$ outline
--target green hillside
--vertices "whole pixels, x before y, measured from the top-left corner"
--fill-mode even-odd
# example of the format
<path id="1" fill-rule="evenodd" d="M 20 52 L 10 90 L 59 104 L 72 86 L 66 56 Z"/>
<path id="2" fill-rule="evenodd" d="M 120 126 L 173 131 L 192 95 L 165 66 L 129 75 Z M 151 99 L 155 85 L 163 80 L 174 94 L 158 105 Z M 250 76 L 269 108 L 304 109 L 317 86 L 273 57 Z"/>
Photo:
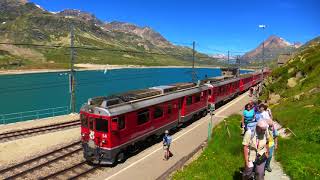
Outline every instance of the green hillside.
<path id="1" fill-rule="evenodd" d="M 267 91 L 263 97 L 270 100 L 268 101 L 274 103 L 272 110 L 275 118 L 284 126 L 289 128 L 292 132 L 290 138 L 280 139 L 279 145 L 279 149 L 276 156 L 283 166 L 285 171 L 294 179 L 320 179 L 320 165 L 319 161 L 320 157 L 320 79 L 320 38 L 316 38 L 300 48 L 298 53 L 284 66 L 276 69 L 272 72 L 272 75 L 269 79 L 267 87 Z M 275 97 L 279 96 L 280 95 L 281 99 L 278 103 Z"/>
<path id="2" fill-rule="evenodd" d="M 0 2 L 0 33 L 1 43 L 38 44 L 49 46 L 49 47 L 42 47 L 26 45 L 16 45 L 0 44 L 0 68 L 13 68 L 64 67 L 68 66 L 70 55 L 70 38 L 70 28 L 72 23 L 75 34 L 75 46 L 81 47 L 84 46 L 87 48 L 78 48 L 76 55 L 76 63 L 115 64 L 150 65 L 157 65 L 161 66 L 174 65 L 191 65 L 192 59 L 192 49 L 186 47 L 173 45 L 166 40 L 158 33 L 149 28 L 142 28 L 132 25 L 137 28 L 147 31 L 148 38 L 141 35 L 123 31 L 105 29 L 106 25 L 102 23 L 92 15 L 79 11 L 79 17 L 73 15 L 69 16 L 60 14 L 51 13 L 42 9 L 31 3 L 23 3 L 18 0 L 5 0 Z M 215 59 L 201 53 L 197 53 L 197 64 L 217 65 Z M 50 47 L 52 45 L 58 45 L 64 47 Z M 157 43 L 158 40 L 164 43 Z"/>

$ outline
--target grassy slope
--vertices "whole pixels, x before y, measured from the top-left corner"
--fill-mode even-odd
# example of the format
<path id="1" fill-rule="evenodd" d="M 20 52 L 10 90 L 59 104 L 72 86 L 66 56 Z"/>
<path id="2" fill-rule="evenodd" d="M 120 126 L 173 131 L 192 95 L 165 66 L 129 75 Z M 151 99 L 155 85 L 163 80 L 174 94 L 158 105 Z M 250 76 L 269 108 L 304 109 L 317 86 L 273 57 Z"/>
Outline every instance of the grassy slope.
<path id="1" fill-rule="evenodd" d="M 294 179 L 320 179 L 320 162 L 319 164 L 320 155 L 320 95 L 318 94 L 293 103 L 289 101 L 283 102 L 279 105 L 273 108 L 273 114 L 285 127 L 289 127 L 296 135 L 291 137 L 288 139 L 280 139 L 279 144 L 279 149 L 276 158 L 280 161 L 288 175 Z M 306 105 L 311 105 L 315 105 L 313 107 L 309 107 Z"/>
<path id="2" fill-rule="evenodd" d="M 285 171 L 294 179 L 320 179 L 320 162 L 319 164 L 320 155 L 320 93 L 313 94 L 308 91 L 316 87 L 320 88 L 320 80 L 319 76 L 320 72 L 320 45 L 317 41 L 313 41 L 301 49 L 291 61 L 285 66 L 275 69 L 272 74 L 272 78 L 273 80 L 267 87 L 268 92 L 280 94 L 284 99 L 277 105 L 273 107 L 273 113 L 275 118 L 286 127 L 288 127 L 298 136 L 292 136 L 288 139 L 280 139 L 279 144 L 279 150 L 276 157 L 281 163 L 283 166 Z M 291 88 L 287 87 L 287 83 L 288 79 L 295 76 L 298 71 L 303 73 L 304 77 L 297 81 L 298 83 L 295 87 Z M 302 93 L 304 93 L 299 100 L 295 99 L 295 96 Z"/>
<path id="3" fill-rule="evenodd" d="M 3 41 L 9 42 L 24 43 L 45 44 L 49 45 L 56 44 L 65 46 L 69 46 L 70 40 L 69 36 L 70 32 L 70 23 L 74 24 L 75 32 L 75 46 L 96 47 L 110 50 L 99 50 L 77 49 L 76 59 L 76 63 L 116 64 L 125 65 L 125 64 L 155 66 L 166 66 L 171 65 L 184 66 L 192 64 L 192 49 L 177 46 L 160 47 L 153 44 L 147 40 L 135 35 L 115 31 L 113 32 L 106 32 L 93 24 L 76 19 L 70 19 L 57 16 L 41 10 L 31 4 L 28 4 L 9 10 L 1 15 L 7 15 L 0 18 L 8 23 L 0 24 L 0 31 L 4 31 L 0 36 Z M 41 68 L 54 67 L 65 67 L 69 64 L 70 58 L 70 53 L 68 48 L 50 48 L 26 46 L 19 46 L 20 48 L 31 49 L 36 53 L 42 54 L 44 58 L 41 61 L 35 58 L 28 58 L 23 55 L 18 56 L 12 55 L 12 51 L 8 51 L 8 47 L 0 47 L 1 50 L 7 51 L 8 55 L 0 57 L 0 68 L 24 68 L 37 67 Z M 205 65 L 218 65 L 211 57 L 205 59 L 197 59 L 198 63 Z M 14 66 L 13 63 L 17 59 L 22 61 L 23 67 Z M 143 53 L 137 53 L 119 52 L 114 50 L 138 51 Z M 158 55 L 151 53 L 170 54 L 175 55 Z M 147 45 L 147 49 L 138 44 Z M 205 56 L 199 53 L 198 56 Z"/>
<path id="4" fill-rule="evenodd" d="M 239 126 L 240 115 L 233 115 L 227 119 L 228 126 L 231 134 L 231 138 L 228 137 L 225 127 L 223 122 L 215 128 L 213 132 L 213 137 L 208 146 L 200 156 L 197 160 L 194 161 L 182 170 L 180 170 L 174 174 L 173 179 L 232 179 L 239 176 L 239 168 L 243 166 L 242 144 L 241 144 L 242 138 Z"/>

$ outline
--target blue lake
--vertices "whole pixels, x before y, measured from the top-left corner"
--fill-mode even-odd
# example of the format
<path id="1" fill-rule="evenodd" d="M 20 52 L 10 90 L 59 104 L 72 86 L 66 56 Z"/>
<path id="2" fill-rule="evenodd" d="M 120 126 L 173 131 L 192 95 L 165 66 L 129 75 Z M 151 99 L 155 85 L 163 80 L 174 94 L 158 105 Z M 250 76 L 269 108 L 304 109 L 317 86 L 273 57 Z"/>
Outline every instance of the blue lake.
<path id="1" fill-rule="evenodd" d="M 0 78 L 0 124 L 10 117 L 12 118 L 4 123 L 9 123 L 29 119 L 48 117 L 54 115 L 66 114 L 70 105 L 69 78 L 69 72 L 55 72 L 53 73 L 44 73 L 13 75 L 1 75 Z M 192 78 L 191 74 L 192 68 L 143 68 L 141 69 L 120 69 L 108 70 L 107 72 L 101 71 L 80 71 L 76 72 L 76 109 L 78 111 L 83 103 L 87 102 L 87 99 L 91 97 L 109 95 L 126 91 L 179 82 L 190 82 Z M 208 77 L 221 76 L 221 69 L 197 68 L 196 71 L 198 79 L 202 79 L 207 75 Z M 3 116 L 5 114 L 21 112 L 32 111 L 28 113 L 7 115 Z M 48 108 L 62 107 L 59 109 L 49 109 Z M 22 116 L 16 120 L 15 116 Z M 39 112 L 33 110 L 40 110 L 47 109 Z"/>

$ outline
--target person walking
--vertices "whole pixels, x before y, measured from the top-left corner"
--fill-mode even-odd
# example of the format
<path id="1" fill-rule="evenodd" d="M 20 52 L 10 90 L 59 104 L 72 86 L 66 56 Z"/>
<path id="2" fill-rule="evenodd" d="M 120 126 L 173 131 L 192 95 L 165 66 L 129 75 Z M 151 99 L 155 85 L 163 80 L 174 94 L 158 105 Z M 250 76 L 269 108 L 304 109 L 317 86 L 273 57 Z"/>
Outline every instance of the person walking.
<path id="1" fill-rule="evenodd" d="M 241 121 L 241 125 L 243 129 L 243 135 L 248 129 L 253 130 L 255 127 L 256 123 L 254 118 L 255 114 L 254 110 L 250 104 L 246 104 Z"/>
<path id="2" fill-rule="evenodd" d="M 244 155 L 245 167 L 242 177 L 245 180 L 252 178 L 253 176 L 257 179 L 260 180 L 264 180 L 264 176 L 265 164 L 268 157 L 269 152 L 268 139 L 268 133 L 266 132 L 268 128 L 268 124 L 264 121 L 259 121 L 256 126 L 255 130 L 253 131 L 248 131 L 244 134 L 242 145 L 243 143 L 243 151 Z"/>
<path id="3" fill-rule="evenodd" d="M 261 100 L 257 100 L 255 103 L 254 108 L 256 113 L 257 112 L 259 111 L 259 106 L 261 105 L 262 101 Z"/>
<path id="4" fill-rule="evenodd" d="M 249 97 L 252 97 L 254 89 L 252 88 L 254 87 L 251 87 L 249 93 Z"/>
<path id="5" fill-rule="evenodd" d="M 172 137 L 169 135 L 169 131 L 167 130 L 166 129 L 165 134 L 163 138 L 163 142 L 164 156 L 164 160 L 168 160 L 170 156 L 171 158 L 172 154 L 170 150 L 170 146 L 172 141 Z"/>
<path id="6" fill-rule="evenodd" d="M 269 156 L 266 162 L 265 166 L 265 170 L 269 171 L 267 172 L 272 172 L 270 165 L 274 152 L 278 147 L 278 138 L 279 134 L 277 130 L 274 126 L 274 123 L 270 118 L 267 122 L 269 126 L 268 129 L 269 136 L 268 140 L 269 144 Z"/>
<path id="7" fill-rule="evenodd" d="M 258 122 L 261 120 L 265 120 L 263 116 L 264 108 L 264 104 L 260 104 L 257 108 L 257 111 L 255 113 L 255 121 Z"/>
<path id="8" fill-rule="evenodd" d="M 271 110 L 269 111 L 267 111 L 268 107 L 267 105 L 263 104 L 262 103 L 260 108 L 259 106 L 262 118 L 263 119 L 267 121 L 268 120 L 272 120 L 272 117 Z"/>

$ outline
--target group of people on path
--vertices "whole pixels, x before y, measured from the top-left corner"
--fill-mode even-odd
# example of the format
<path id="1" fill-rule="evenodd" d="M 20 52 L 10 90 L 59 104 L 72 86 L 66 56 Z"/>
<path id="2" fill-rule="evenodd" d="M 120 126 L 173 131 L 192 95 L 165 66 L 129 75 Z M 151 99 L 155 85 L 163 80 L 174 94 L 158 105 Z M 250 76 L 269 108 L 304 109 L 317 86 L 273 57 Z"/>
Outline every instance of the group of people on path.
<path id="1" fill-rule="evenodd" d="M 274 153 L 274 149 L 277 149 L 277 141 L 278 133 L 275 127 L 272 119 L 272 115 L 271 111 L 268 106 L 264 104 L 259 100 L 255 102 L 251 101 L 245 105 L 241 122 L 241 126 L 243 130 L 243 139 L 242 143 L 245 163 L 245 169 L 243 173 L 243 179 L 250 179 L 254 178 L 260 180 L 264 179 L 265 170 L 271 172 L 270 162 Z"/>

